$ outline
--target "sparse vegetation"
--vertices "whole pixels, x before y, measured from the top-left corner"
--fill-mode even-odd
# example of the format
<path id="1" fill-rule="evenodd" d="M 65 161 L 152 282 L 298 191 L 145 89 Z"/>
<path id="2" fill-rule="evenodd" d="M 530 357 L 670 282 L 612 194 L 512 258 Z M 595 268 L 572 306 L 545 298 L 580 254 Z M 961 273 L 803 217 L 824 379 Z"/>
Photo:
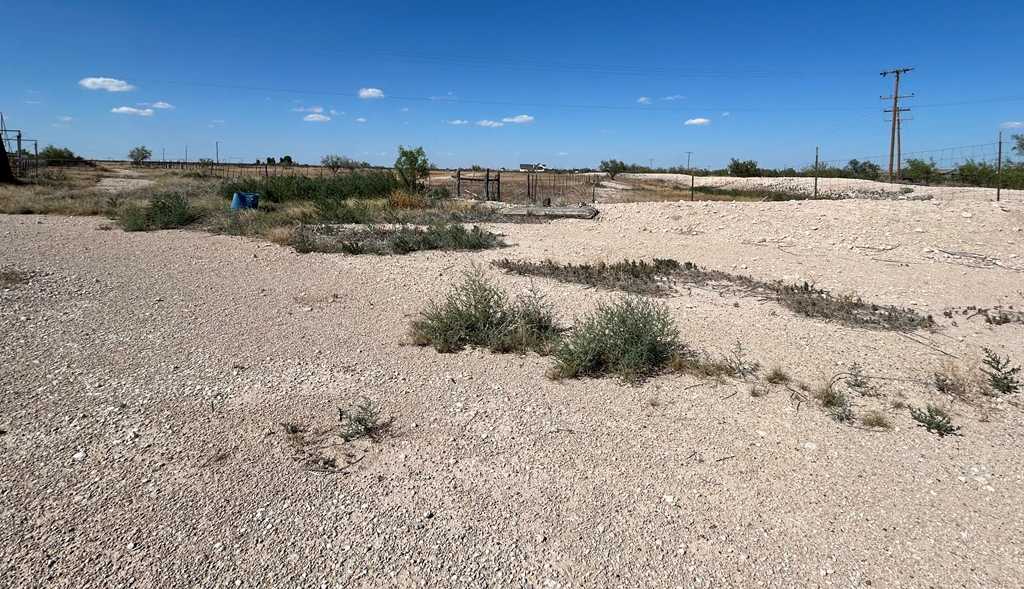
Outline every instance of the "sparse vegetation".
<path id="1" fill-rule="evenodd" d="M 186 226 L 197 220 L 200 215 L 190 204 L 187 197 L 179 192 L 167 192 L 154 195 L 146 206 L 142 207 L 131 205 L 121 207 L 117 219 L 121 227 L 126 231 L 146 231 L 178 228 Z"/>
<path id="2" fill-rule="evenodd" d="M 257 192 L 261 194 L 261 201 L 274 202 L 284 202 L 298 200 L 310 200 L 315 202 L 330 201 L 338 202 L 349 200 L 385 198 L 400 186 L 394 175 L 388 171 L 372 170 L 363 170 L 320 178 L 297 175 L 272 176 L 264 178 L 243 178 L 225 181 L 220 186 L 219 191 L 222 197 L 229 198 L 236 192 Z"/>
<path id="3" fill-rule="evenodd" d="M 498 247 L 505 245 L 499 235 L 483 230 L 478 225 L 468 229 L 461 224 L 441 223 L 429 225 L 425 228 L 408 225 L 389 227 L 369 225 L 360 228 L 340 229 L 330 227 L 302 225 L 293 232 L 291 243 L 298 253 L 312 252 L 357 254 L 402 255 L 425 250 L 473 251 Z"/>
<path id="4" fill-rule="evenodd" d="M 791 377 L 783 370 L 781 366 L 775 365 L 768 373 L 765 377 L 765 381 L 771 384 L 777 385 L 790 383 Z"/>
<path id="5" fill-rule="evenodd" d="M 474 268 L 466 274 L 462 282 L 451 289 L 441 302 L 432 301 L 411 324 L 412 343 L 422 346 L 430 345 L 441 353 L 456 352 L 470 346 L 486 348 L 496 352 L 519 352 L 534 351 L 541 354 L 549 353 L 557 341 L 560 331 L 552 310 L 539 292 L 533 289 L 519 295 L 513 303 L 506 292 L 487 280 L 481 268 Z"/>
<path id="6" fill-rule="evenodd" d="M 990 390 L 996 395 L 1005 395 L 1021 392 L 1022 384 L 1018 377 L 1021 370 L 1020 366 L 1013 367 L 1009 357 L 1002 358 L 994 351 L 986 347 L 983 351 L 984 355 L 983 364 L 988 368 L 981 368 L 982 372 L 987 376 Z"/>
<path id="7" fill-rule="evenodd" d="M 845 377 L 845 383 L 852 393 L 863 396 L 867 396 L 873 394 L 874 390 L 869 381 L 869 377 L 865 373 L 862 366 L 855 362 L 848 367 L 848 371 Z"/>
<path id="8" fill-rule="evenodd" d="M 942 394 L 947 395 L 962 401 L 968 402 L 982 391 L 984 385 L 980 381 L 980 376 L 976 371 L 964 369 L 961 365 L 953 362 L 946 362 L 941 368 L 933 373 L 932 383 L 937 391 Z"/>
<path id="9" fill-rule="evenodd" d="M 362 438 L 367 438 L 373 441 L 378 442 L 390 432 L 393 426 L 393 419 L 385 419 L 381 416 L 379 408 L 370 398 L 362 397 L 350 408 L 338 408 L 338 414 L 341 436 L 346 442 Z"/>
<path id="10" fill-rule="evenodd" d="M 953 425 L 950 417 L 946 411 L 939 407 L 929 403 L 924 410 L 912 407 L 910 410 L 911 416 L 920 426 L 925 427 L 927 431 L 935 433 L 941 437 L 949 435 L 959 435 L 960 427 Z"/>
<path id="11" fill-rule="evenodd" d="M 813 393 L 824 409 L 826 409 L 832 418 L 841 423 L 848 423 L 854 419 L 854 415 L 852 407 L 852 403 L 848 395 L 838 388 L 838 383 L 842 381 L 844 375 L 835 375 L 822 383 Z"/>
<path id="12" fill-rule="evenodd" d="M 835 295 L 826 290 L 816 288 L 807 283 L 797 284 L 786 284 L 780 281 L 763 281 L 748 276 L 704 269 L 690 262 L 681 263 L 670 259 L 655 259 L 653 263 L 625 261 L 613 264 L 562 264 L 549 260 L 538 262 L 503 260 L 495 263 L 498 267 L 517 274 L 555 278 L 559 280 L 624 291 L 658 294 L 671 290 L 673 284 L 692 286 L 709 286 L 755 296 L 770 296 L 780 304 L 799 314 L 859 327 L 900 330 L 908 330 L 931 327 L 934 323 L 930 316 L 924 316 L 912 309 L 869 303 L 854 295 Z"/>
<path id="13" fill-rule="evenodd" d="M 870 410 L 861 417 L 861 423 L 864 427 L 890 430 L 894 427 L 892 422 L 888 415 L 882 411 L 878 410 Z"/>
<path id="14" fill-rule="evenodd" d="M 679 339 L 679 333 L 666 307 L 650 299 L 632 295 L 627 295 L 615 301 L 602 303 L 591 313 L 579 319 L 576 325 L 563 339 L 555 353 L 556 365 L 553 375 L 561 378 L 595 377 L 613 374 L 629 382 L 638 382 L 668 367 L 673 358 L 686 349 Z"/>

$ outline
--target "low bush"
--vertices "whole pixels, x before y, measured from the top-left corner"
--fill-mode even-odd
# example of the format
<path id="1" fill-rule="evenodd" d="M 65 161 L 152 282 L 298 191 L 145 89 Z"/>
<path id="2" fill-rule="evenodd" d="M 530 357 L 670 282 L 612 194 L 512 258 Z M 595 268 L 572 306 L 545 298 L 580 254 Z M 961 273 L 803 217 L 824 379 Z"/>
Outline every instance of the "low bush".
<path id="1" fill-rule="evenodd" d="M 654 258 L 653 262 L 627 260 L 610 264 L 599 262 L 595 264 L 560 264 L 548 259 L 541 262 L 521 261 L 506 259 L 493 262 L 494 266 L 515 274 L 551 278 L 563 281 L 628 292 L 644 294 L 661 294 L 671 289 L 671 277 L 681 269 L 679 263 L 674 260 Z"/>
<path id="2" fill-rule="evenodd" d="M 392 428 L 393 420 L 381 418 L 379 409 L 375 403 L 368 398 L 360 398 L 350 409 L 338 408 L 339 421 L 341 430 L 340 435 L 346 442 L 361 438 L 368 438 L 374 441 L 380 441 Z"/>
<path id="3" fill-rule="evenodd" d="M 552 310 L 540 294 L 532 289 L 511 302 L 507 293 L 489 281 L 478 267 L 466 273 L 463 281 L 452 288 L 442 301 L 432 301 L 411 324 L 411 334 L 414 345 L 431 346 L 441 353 L 456 352 L 470 346 L 490 349 L 497 352 L 525 352 L 530 350 L 543 354 L 549 353 L 558 338 L 560 331 Z"/>
<path id="4" fill-rule="evenodd" d="M 771 384 L 786 384 L 791 381 L 791 377 L 779 366 L 774 366 L 765 377 L 765 381 Z"/>
<path id="5" fill-rule="evenodd" d="M 311 252 L 361 254 L 400 255 L 426 250 L 469 251 L 488 249 L 505 245 L 499 235 L 484 230 L 477 226 L 467 229 L 462 224 L 433 224 L 424 228 L 406 225 L 394 227 L 367 226 L 355 229 L 340 229 L 321 227 L 319 235 L 311 226 L 300 226 L 293 234 L 293 246 L 301 253 Z"/>
<path id="6" fill-rule="evenodd" d="M 890 430 L 894 427 L 888 415 L 882 411 L 876 410 L 872 410 L 865 413 L 861 419 L 861 423 L 864 427 Z"/>
<path id="7" fill-rule="evenodd" d="M 118 223 L 126 231 L 146 231 L 179 228 L 186 226 L 199 219 L 200 215 L 190 204 L 186 196 L 177 192 L 167 192 L 152 196 L 148 204 L 142 207 L 133 205 L 122 206 L 117 214 Z"/>
<path id="8" fill-rule="evenodd" d="M 601 304 L 591 314 L 584 316 L 562 341 L 555 353 L 556 367 L 552 375 L 565 378 L 596 377 L 613 374 L 628 382 L 638 382 L 668 367 L 673 358 L 685 350 L 679 339 L 679 333 L 666 307 L 649 299 L 632 295 L 628 295 L 616 301 Z"/>
<path id="9" fill-rule="evenodd" d="M 911 416 L 920 426 L 925 427 L 927 431 L 935 433 L 941 437 L 949 435 L 959 435 L 960 427 L 953 425 L 950 417 L 946 411 L 932 404 L 928 404 L 924 410 L 913 408 L 910 409 Z"/>
<path id="10" fill-rule="evenodd" d="M 986 367 L 981 370 L 987 377 L 990 390 L 996 395 L 1003 395 L 1021 392 L 1022 386 L 1018 376 L 1021 371 L 1021 366 L 1012 367 L 1010 357 L 1002 358 L 995 352 L 988 348 L 983 348 L 984 356 L 983 363 Z"/>
<path id="11" fill-rule="evenodd" d="M 258 192 L 264 200 L 271 202 L 282 202 L 294 200 L 338 200 L 384 198 L 399 187 L 398 181 L 390 171 L 372 170 L 338 174 L 327 177 L 310 177 L 299 175 L 273 176 L 262 178 L 243 178 L 231 180 L 222 183 L 219 190 L 222 197 L 229 198 L 236 192 Z"/>

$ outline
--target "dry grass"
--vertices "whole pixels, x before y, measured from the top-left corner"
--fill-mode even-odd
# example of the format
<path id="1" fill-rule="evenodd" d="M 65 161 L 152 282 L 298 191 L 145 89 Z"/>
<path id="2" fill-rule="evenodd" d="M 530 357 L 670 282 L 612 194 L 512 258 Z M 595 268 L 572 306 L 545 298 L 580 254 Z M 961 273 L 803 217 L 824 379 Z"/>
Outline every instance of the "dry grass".
<path id="1" fill-rule="evenodd" d="M 765 377 L 765 381 L 771 384 L 776 384 L 776 385 L 789 383 L 792 379 L 780 366 L 775 365 L 768 373 Z"/>
<path id="2" fill-rule="evenodd" d="M 891 430 L 894 426 L 891 420 L 887 414 L 879 410 L 872 410 L 865 413 L 861 418 L 861 423 L 864 427 Z"/>
<path id="3" fill-rule="evenodd" d="M 391 193 L 388 198 L 388 204 L 391 208 L 398 209 L 425 209 L 431 206 L 431 201 L 422 194 L 410 192 L 402 190 L 396 190 Z"/>
<path id="4" fill-rule="evenodd" d="M 980 372 L 966 367 L 960 363 L 952 361 L 947 361 L 937 370 L 933 374 L 933 384 L 938 392 L 963 402 L 968 403 L 974 402 L 984 393 L 986 385 Z"/>

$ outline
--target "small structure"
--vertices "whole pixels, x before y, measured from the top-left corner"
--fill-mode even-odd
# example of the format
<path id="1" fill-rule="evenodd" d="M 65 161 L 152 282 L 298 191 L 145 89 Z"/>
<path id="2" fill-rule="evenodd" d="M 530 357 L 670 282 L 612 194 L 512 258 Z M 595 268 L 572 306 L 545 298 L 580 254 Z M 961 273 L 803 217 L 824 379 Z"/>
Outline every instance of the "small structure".
<path id="1" fill-rule="evenodd" d="M 519 169 L 520 172 L 540 172 L 548 170 L 546 164 L 542 163 L 529 163 L 525 164 L 520 164 Z"/>

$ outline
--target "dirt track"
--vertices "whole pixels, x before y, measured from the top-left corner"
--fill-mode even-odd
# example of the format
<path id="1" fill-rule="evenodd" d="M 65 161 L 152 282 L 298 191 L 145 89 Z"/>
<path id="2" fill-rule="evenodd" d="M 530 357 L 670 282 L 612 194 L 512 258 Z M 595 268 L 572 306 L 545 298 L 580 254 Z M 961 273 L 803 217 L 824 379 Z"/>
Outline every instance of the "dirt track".
<path id="1" fill-rule="evenodd" d="M 598 221 L 498 226 L 513 247 L 476 254 L 426 253 L 397 257 L 300 254 L 267 243 L 184 231 L 126 234 L 94 219 L 0 215 L 0 265 L 37 273 L 31 281 L 0 294 L 0 547 L 1 576 L 9 586 L 646 586 L 1015 586 L 1024 575 L 1024 467 L 1019 457 L 1024 438 L 1020 399 L 1003 400 L 984 410 L 942 398 L 920 382 L 952 354 L 972 360 L 984 344 L 1024 362 L 1024 326 L 942 318 L 942 310 L 957 305 L 1024 305 L 1024 205 L 969 201 L 748 203 L 653 203 L 604 206 Z M 543 376 L 551 360 L 471 351 L 448 356 L 404 344 L 406 325 L 428 298 L 441 295 L 469 264 L 503 257 L 605 260 L 673 257 L 767 279 L 806 280 L 883 303 L 911 305 L 938 318 L 940 329 L 905 337 L 796 317 L 771 302 L 694 289 L 665 299 L 688 343 L 722 353 L 740 339 L 753 358 L 811 383 L 856 361 L 884 380 L 878 397 L 857 398 L 855 410 L 929 401 L 950 406 L 965 435 L 942 439 L 915 426 L 905 410 L 890 410 L 897 430 L 879 433 L 837 423 L 811 404 L 797 405 L 783 388 L 754 399 L 741 382 L 718 384 L 665 375 L 636 388 L 610 380 L 551 382 Z M 378 444 L 345 444 L 326 434 L 321 448 L 352 463 L 343 474 L 325 475 L 303 471 L 279 423 L 289 421 L 330 430 L 337 410 L 362 394 L 374 398 L 395 419 L 399 434 Z M 610 294 L 538 280 L 566 322 Z M 530 281 L 492 273 L 503 285 L 521 287 Z M 984 253 L 983 262 L 956 252 Z"/>

